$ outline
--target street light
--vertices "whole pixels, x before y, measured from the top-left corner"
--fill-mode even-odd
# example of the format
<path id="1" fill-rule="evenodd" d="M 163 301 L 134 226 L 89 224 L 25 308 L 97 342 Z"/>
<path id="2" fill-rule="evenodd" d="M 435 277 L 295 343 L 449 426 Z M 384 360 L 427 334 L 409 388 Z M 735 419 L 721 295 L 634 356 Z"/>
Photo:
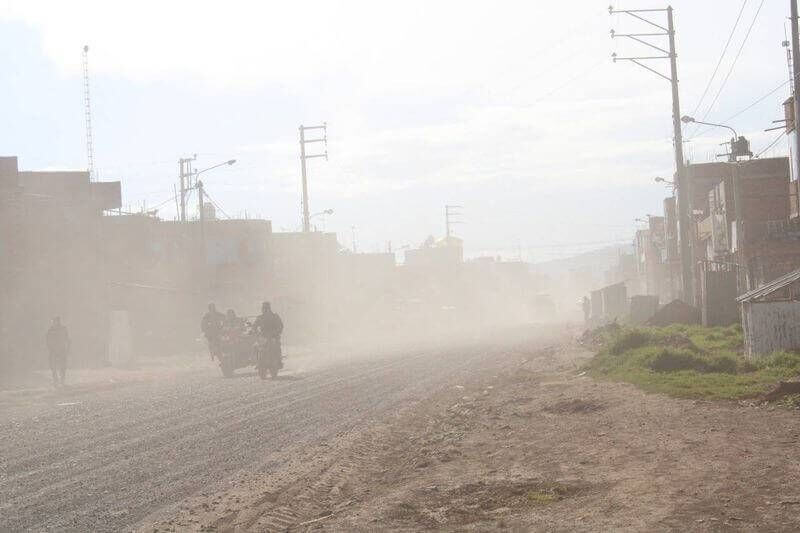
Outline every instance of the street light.
<path id="1" fill-rule="evenodd" d="M 654 179 L 656 183 L 663 183 L 668 186 L 672 188 L 672 189 L 673 196 L 676 190 L 677 186 L 675 182 L 673 181 L 668 180 L 662 177 L 655 177 Z"/>
<path id="2" fill-rule="evenodd" d="M 730 154 L 719 154 L 722 155 L 729 155 L 729 162 L 736 162 L 739 156 L 748 156 L 752 157 L 752 153 L 749 148 L 749 141 L 744 137 L 738 135 L 734 128 L 727 125 L 722 124 L 699 121 L 692 117 L 686 115 L 681 118 L 682 122 L 686 124 L 693 123 L 700 124 L 712 127 L 719 127 L 728 129 L 733 133 L 733 137 L 730 142 Z"/>
<path id="3" fill-rule="evenodd" d="M 197 178 L 202 173 L 227 165 L 229 166 L 236 163 L 236 159 L 231 159 L 199 171 L 194 172 L 195 183 L 193 188 L 196 188 L 198 192 L 198 218 L 200 230 L 202 253 L 205 254 L 205 228 L 204 197 L 205 195 L 203 182 Z"/>
<path id="4" fill-rule="evenodd" d="M 195 177 L 203 173 L 208 171 L 222 166 L 229 165 L 229 166 L 235 164 L 237 160 L 236 159 L 232 159 L 212 166 L 205 169 L 199 171 L 195 171 Z"/>
<path id="5" fill-rule="evenodd" d="M 324 218 L 328 215 L 332 215 L 334 212 L 334 210 L 330 208 L 310 215 L 309 217 L 309 221 L 313 219 L 318 216 L 322 216 L 323 226 L 323 233 L 325 230 L 325 224 L 326 218 Z M 315 227 L 315 232 L 316 230 L 316 225 Z"/>
<path id="6" fill-rule="evenodd" d="M 317 216 L 324 215 L 330 215 L 334 213 L 334 209 L 326 209 L 324 210 L 310 215 L 310 218 L 313 218 Z"/>
<path id="7" fill-rule="evenodd" d="M 705 125 L 715 127 L 719 127 L 726 128 L 732 131 L 735 139 L 739 137 L 735 130 L 731 127 L 726 125 L 701 121 L 696 120 L 695 118 L 687 115 L 684 115 L 681 119 L 682 122 L 686 124 L 693 123 Z"/>

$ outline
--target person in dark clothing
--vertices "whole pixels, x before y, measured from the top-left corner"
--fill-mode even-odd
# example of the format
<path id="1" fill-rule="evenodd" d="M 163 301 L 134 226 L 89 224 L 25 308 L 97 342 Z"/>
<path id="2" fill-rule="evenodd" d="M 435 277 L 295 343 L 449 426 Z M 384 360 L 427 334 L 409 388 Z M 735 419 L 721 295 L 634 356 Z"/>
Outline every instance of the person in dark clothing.
<path id="1" fill-rule="evenodd" d="M 210 355 L 212 359 L 219 354 L 219 338 L 224 322 L 225 318 L 223 314 L 217 311 L 214 303 L 208 304 L 208 312 L 203 315 L 201 322 L 201 329 L 208 343 Z"/>
<path id="2" fill-rule="evenodd" d="M 46 336 L 46 342 L 49 354 L 49 364 L 55 386 L 64 386 L 67 362 L 67 357 L 70 346 L 70 341 L 67 329 L 61 322 L 60 317 L 53 317 L 51 325 L 48 330 Z"/>
<path id="3" fill-rule="evenodd" d="M 283 330 L 283 323 L 279 315 L 271 310 L 271 306 L 269 302 L 264 302 L 262 305 L 262 312 L 256 319 L 253 325 L 262 336 L 269 337 L 280 337 Z"/>
<path id="4" fill-rule="evenodd" d="M 223 327 L 230 329 L 240 329 L 245 324 L 242 318 L 238 317 L 233 309 L 228 309 L 224 320 Z"/>
<path id="5" fill-rule="evenodd" d="M 271 306 L 269 302 L 263 302 L 261 314 L 254 320 L 253 327 L 256 332 L 263 337 L 275 339 L 279 358 L 282 367 L 282 352 L 280 339 L 283 329 L 283 323 L 279 315 L 271 310 Z"/>

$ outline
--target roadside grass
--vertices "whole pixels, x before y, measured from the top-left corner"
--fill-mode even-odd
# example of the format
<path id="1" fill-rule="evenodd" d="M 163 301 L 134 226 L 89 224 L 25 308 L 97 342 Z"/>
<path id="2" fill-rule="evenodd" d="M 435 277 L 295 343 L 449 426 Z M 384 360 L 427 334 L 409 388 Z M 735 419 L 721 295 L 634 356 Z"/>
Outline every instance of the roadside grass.
<path id="1" fill-rule="evenodd" d="M 800 375 L 800 354 L 781 352 L 751 362 L 741 355 L 743 340 L 740 326 L 709 328 L 699 326 L 673 325 L 666 327 L 623 327 L 603 333 L 602 348 L 586 365 L 585 370 L 594 377 L 632 383 L 647 391 L 666 394 L 674 397 L 718 400 L 750 398 L 760 395 L 779 381 Z"/>

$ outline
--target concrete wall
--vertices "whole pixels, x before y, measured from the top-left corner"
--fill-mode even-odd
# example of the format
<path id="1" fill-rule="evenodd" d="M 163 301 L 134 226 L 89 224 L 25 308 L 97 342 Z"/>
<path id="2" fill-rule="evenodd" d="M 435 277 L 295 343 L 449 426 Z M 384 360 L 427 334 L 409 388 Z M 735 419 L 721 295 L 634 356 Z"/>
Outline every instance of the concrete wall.
<path id="1" fill-rule="evenodd" d="M 737 293 L 737 273 L 735 269 L 729 268 L 714 268 L 713 263 L 705 263 L 701 273 L 701 283 L 700 287 L 701 299 L 701 312 L 702 324 L 709 327 L 720 326 L 726 326 L 739 322 L 740 316 L 736 301 Z"/>
<path id="2" fill-rule="evenodd" d="M 748 357 L 758 357 L 766 355 L 774 351 L 800 349 L 800 301 L 781 301 L 779 302 L 754 302 L 742 304 L 742 314 L 746 353 Z"/>

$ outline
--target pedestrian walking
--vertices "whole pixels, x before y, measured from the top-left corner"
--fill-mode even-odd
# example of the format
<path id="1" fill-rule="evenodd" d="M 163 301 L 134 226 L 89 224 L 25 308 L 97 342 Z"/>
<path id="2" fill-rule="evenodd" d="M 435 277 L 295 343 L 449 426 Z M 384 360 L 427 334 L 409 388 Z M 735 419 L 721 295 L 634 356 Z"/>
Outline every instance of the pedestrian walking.
<path id="1" fill-rule="evenodd" d="M 46 335 L 46 342 L 49 353 L 49 364 L 55 387 L 63 386 L 65 382 L 65 378 L 67 363 L 67 357 L 70 346 L 70 341 L 67 329 L 61 322 L 60 317 L 54 317 Z"/>

